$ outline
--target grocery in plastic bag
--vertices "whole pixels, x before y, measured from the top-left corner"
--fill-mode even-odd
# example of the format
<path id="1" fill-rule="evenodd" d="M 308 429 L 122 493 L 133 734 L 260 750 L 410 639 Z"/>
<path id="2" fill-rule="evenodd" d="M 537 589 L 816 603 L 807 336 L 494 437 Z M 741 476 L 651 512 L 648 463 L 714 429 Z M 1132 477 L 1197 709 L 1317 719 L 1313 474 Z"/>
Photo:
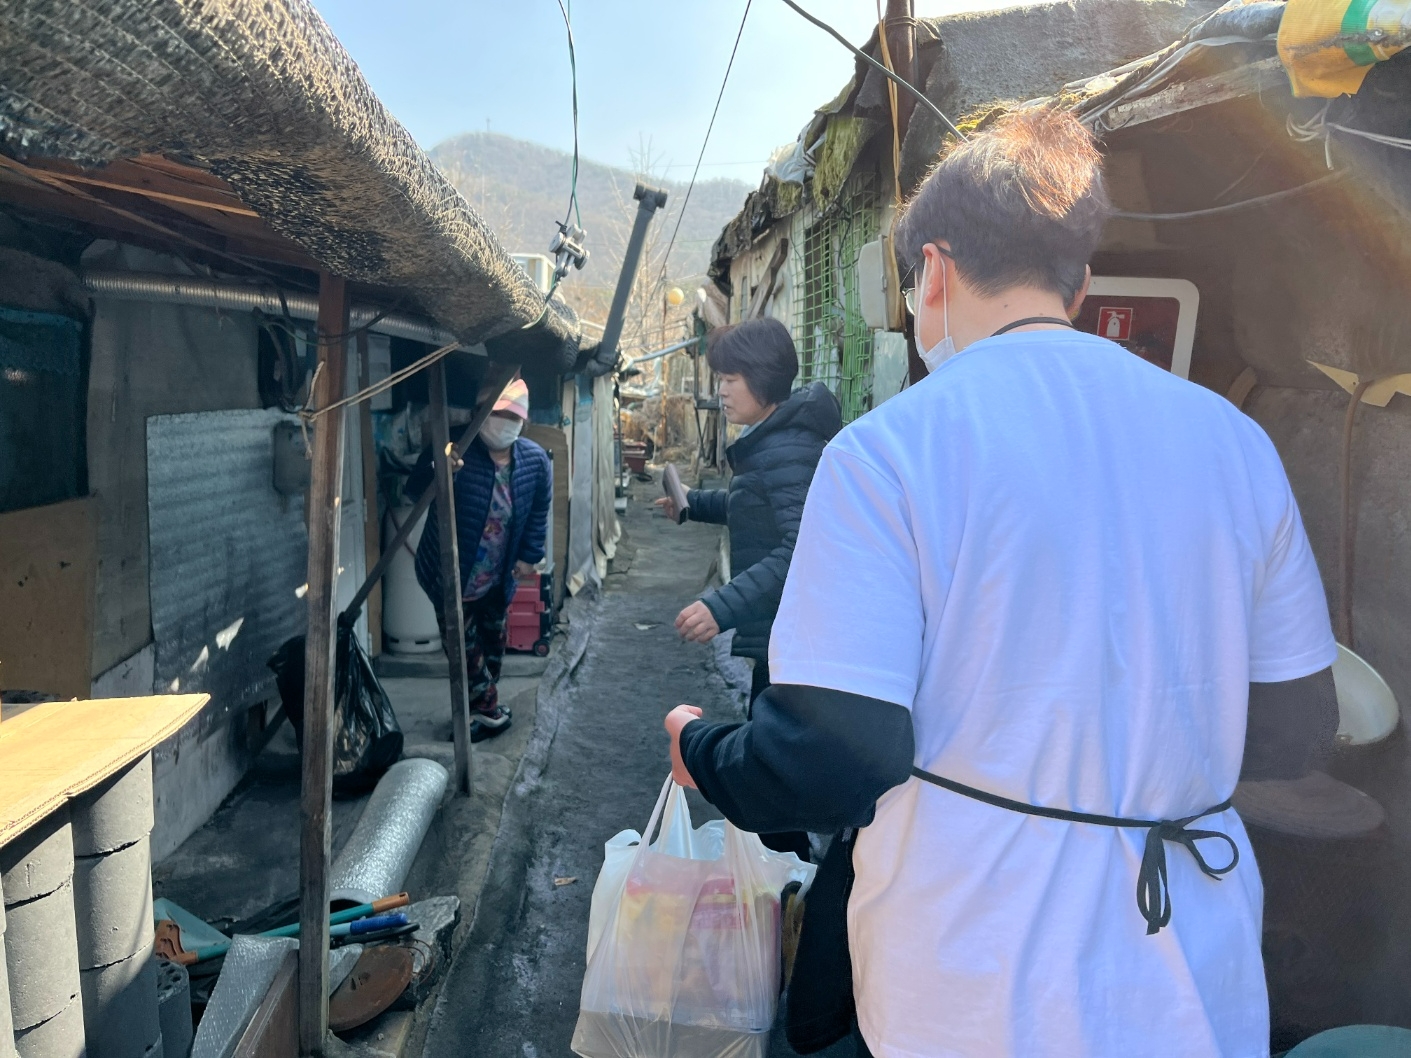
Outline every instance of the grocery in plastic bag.
<path id="1" fill-rule="evenodd" d="M 584 1058 L 764 1058 L 777 1006 L 780 978 L 780 891 L 793 880 L 808 885 L 815 869 L 793 854 L 767 850 L 757 837 L 718 819 L 693 830 L 683 789 L 667 779 L 643 837 L 627 830 L 606 843 L 604 864 L 594 889 L 590 915 L 587 965 L 572 1050 Z M 660 822 L 659 837 L 648 841 Z"/>

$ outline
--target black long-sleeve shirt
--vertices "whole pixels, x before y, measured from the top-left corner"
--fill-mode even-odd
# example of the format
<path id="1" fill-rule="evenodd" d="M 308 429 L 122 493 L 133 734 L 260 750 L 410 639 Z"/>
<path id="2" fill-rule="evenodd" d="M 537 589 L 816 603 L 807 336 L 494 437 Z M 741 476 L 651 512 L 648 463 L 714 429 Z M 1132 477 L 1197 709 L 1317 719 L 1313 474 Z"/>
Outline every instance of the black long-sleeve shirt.
<path id="1" fill-rule="evenodd" d="M 849 693 L 799 685 L 773 685 L 754 702 L 752 721 L 738 723 L 691 722 L 680 734 L 683 762 L 703 795 L 735 825 L 754 833 L 802 830 L 824 833 L 870 823 L 878 797 L 909 778 L 916 753 L 910 711 L 896 704 Z M 1299 777 L 1320 766 L 1331 750 L 1338 723 L 1337 702 L 1330 668 L 1287 683 L 1251 684 L 1242 779 L 1286 779 Z"/>

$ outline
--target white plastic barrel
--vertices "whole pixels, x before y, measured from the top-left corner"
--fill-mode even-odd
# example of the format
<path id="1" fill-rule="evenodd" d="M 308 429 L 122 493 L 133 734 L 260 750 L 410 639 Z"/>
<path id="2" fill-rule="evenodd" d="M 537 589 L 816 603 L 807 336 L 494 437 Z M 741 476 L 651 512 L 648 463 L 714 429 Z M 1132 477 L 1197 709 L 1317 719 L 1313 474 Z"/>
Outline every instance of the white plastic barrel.
<path id="1" fill-rule="evenodd" d="M 399 654 L 423 654 L 440 651 L 441 645 L 435 609 L 416 579 L 414 555 L 420 540 L 425 522 L 424 514 L 413 529 L 406 542 L 393 557 L 383 580 L 383 637 L 385 650 Z M 390 541 L 412 513 L 413 507 L 409 504 L 388 511 L 383 539 Z"/>

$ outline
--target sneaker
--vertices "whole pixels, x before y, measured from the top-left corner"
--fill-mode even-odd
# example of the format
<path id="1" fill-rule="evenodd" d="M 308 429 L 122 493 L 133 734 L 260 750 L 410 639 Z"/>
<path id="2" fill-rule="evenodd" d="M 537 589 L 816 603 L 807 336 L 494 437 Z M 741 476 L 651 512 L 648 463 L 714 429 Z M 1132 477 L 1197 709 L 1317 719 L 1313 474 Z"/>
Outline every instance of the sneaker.
<path id="1" fill-rule="evenodd" d="M 497 736 L 510 727 L 512 722 L 511 714 L 509 709 L 497 706 L 495 710 L 489 712 L 473 711 L 471 715 L 471 743 L 479 742 Z"/>

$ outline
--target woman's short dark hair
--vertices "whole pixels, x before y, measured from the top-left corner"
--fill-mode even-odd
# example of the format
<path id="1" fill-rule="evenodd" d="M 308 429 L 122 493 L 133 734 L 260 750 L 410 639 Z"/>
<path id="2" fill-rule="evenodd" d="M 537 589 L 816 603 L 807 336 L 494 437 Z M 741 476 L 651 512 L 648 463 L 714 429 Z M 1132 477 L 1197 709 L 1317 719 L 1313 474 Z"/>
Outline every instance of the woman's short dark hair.
<path id="1" fill-rule="evenodd" d="M 707 340 L 707 362 L 717 374 L 736 374 L 741 376 L 756 400 L 765 405 L 779 404 L 790 395 L 793 381 L 798 373 L 798 358 L 793 340 L 786 327 L 776 319 L 765 317 L 711 330 Z"/>
<path id="2" fill-rule="evenodd" d="M 1090 132 L 1069 112 L 1046 107 L 1036 107 L 1008 114 L 965 143 L 956 143 L 944 154 L 906 206 L 897 230 L 897 247 L 906 263 L 919 269 L 925 244 L 947 240 L 959 275 L 977 292 L 990 297 L 1014 286 L 1028 285 L 1058 293 L 1069 303 L 1085 281 L 1085 271 L 1112 208 L 1103 183 L 1102 158 Z"/>

